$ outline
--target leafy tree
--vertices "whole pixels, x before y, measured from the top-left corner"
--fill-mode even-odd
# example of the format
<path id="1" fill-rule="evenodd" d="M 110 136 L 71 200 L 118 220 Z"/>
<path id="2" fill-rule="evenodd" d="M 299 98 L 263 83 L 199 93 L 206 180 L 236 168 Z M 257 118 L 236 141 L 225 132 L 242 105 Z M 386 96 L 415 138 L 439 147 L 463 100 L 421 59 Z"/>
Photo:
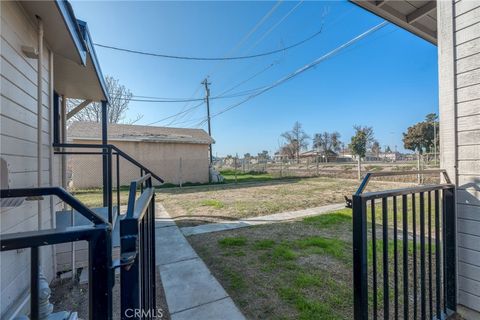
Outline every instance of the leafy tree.
<path id="1" fill-rule="evenodd" d="M 266 160 L 270 159 L 269 152 L 266 150 L 264 150 L 260 153 L 258 153 L 258 159 L 265 160 Z"/>
<path id="2" fill-rule="evenodd" d="M 131 91 L 123 85 L 116 79 L 111 76 L 106 76 L 105 81 L 107 91 L 109 95 L 109 103 L 107 112 L 108 114 L 107 118 L 109 123 L 119 123 L 125 120 L 126 112 L 128 109 L 129 103 L 132 97 Z M 102 108 L 100 102 L 92 102 L 86 107 L 74 115 L 70 120 L 75 121 L 80 121 L 101 122 L 102 116 Z M 83 100 L 73 99 L 67 99 L 67 112 L 69 112 L 75 108 Z M 136 119 L 132 119 L 125 122 L 129 123 L 135 123 L 143 117 L 142 115 L 137 115 Z"/>
<path id="3" fill-rule="evenodd" d="M 390 146 L 387 146 L 385 151 L 388 153 L 391 153 L 392 152 Z"/>
<path id="4" fill-rule="evenodd" d="M 250 159 L 251 158 L 251 154 L 249 153 L 245 153 L 244 156 L 245 159 Z"/>
<path id="5" fill-rule="evenodd" d="M 404 147 L 407 149 L 418 152 L 420 154 L 427 153 L 431 152 L 434 146 L 435 140 L 435 136 L 434 136 L 436 129 L 438 132 L 438 118 L 436 114 L 432 113 L 427 115 L 425 121 L 420 122 L 408 128 L 406 132 L 403 135 L 403 139 Z M 438 148 L 438 139 L 436 139 L 437 146 Z"/>
<path id="6" fill-rule="evenodd" d="M 355 135 L 351 138 L 351 142 L 349 147 L 354 155 L 357 155 L 358 171 L 358 179 L 361 179 L 361 158 L 365 157 L 367 149 L 374 142 L 373 129 L 372 127 L 364 127 L 356 125 L 354 128 L 356 131 Z"/>
<path id="7" fill-rule="evenodd" d="M 282 153 L 290 157 L 296 157 L 298 164 L 299 160 L 299 154 L 302 149 L 306 149 L 308 146 L 308 141 L 309 137 L 304 131 L 301 124 L 297 121 L 296 121 L 291 131 L 283 132 L 281 136 L 287 141 L 281 149 Z"/>

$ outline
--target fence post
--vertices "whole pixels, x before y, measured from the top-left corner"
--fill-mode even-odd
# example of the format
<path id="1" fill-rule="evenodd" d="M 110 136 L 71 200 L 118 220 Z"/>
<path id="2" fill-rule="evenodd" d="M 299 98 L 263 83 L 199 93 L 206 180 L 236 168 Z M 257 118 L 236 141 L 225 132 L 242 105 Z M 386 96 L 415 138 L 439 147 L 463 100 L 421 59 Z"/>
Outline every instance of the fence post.
<path id="1" fill-rule="evenodd" d="M 354 320 L 368 320 L 368 289 L 367 266 L 367 235 L 366 202 L 358 195 L 353 195 L 353 258 L 354 293 Z"/>
<path id="2" fill-rule="evenodd" d="M 444 189 L 444 194 L 443 198 L 445 211 L 442 213 L 446 216 L 444 217 L 445 225 L 445 237 L 444 241 L 445 245 L 445 269 L 446 277 L 445 281 L 446 289 L 446 308 L 456 312 L 456 304 L 457 306 L 456 295 L 457 291 L 456 288 L 456 223 L 455 200 L 455 188 Z"/>
<path id="3" fill-rule="evenodd" d="M 110 229 L 99 230 L 89 242 L 89 282 L 90 286 L 89 295 L 89 299 L 90 303 L 89 308 L 89 319 L 112 319 L 112 299 L 113 273 L 111 270 L 111 259 L 112 255 L 111 244 L 112 246 Z"/>
<path id="4" fill-rule="evenodd" d="M 182 182 L 183 178 L 182 173 L 183 175 L 182 169 L 183 171 L 182 164 L 182 157 L 180 157 L 179 160 L 179 185 L 181 189 L 182 186 Z"/>

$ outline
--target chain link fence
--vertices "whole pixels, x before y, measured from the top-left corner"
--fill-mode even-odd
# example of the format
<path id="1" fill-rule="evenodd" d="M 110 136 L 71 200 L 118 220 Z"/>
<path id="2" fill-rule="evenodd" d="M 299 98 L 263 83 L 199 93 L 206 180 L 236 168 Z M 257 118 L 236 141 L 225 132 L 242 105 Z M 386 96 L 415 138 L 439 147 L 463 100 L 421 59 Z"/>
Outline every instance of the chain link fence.
<path id="1" fill-rule="evenodd" d="M 275 178 L 300 177 L 324 177 L 348 179 L 358 179 L 358 165 L 356 161 L 328 162 L 313 158 L 303 158 L 298 161 L 294 159 L 270 160 L 253 160 L 237 158 L 226 158 L 221 160 L 217 160 L 214 164 L 215 169 L 221 173 L 226 171 L 235 172 L 238 174 L 268 174 Z M 408 171 L 423 170 L 438 168 L 437 163 L 430 157 L 423 157 L 419 164 L 417 160 L 405 160 L 392 162 L 384 161 L 362 161 L 361 166 L 361 174 L 363 175 L 368 172 L 405 171 L 405 175 L 392 178 L 388 177 L 382 177 L 381 180 L 392 180 L 401 182 L 432 183 L 439 182 L 439 178 L 431 176 L 423 175 L 419 177 L 417 174 L 408 174 Z"/>
<path id="2" fill-rule="evenodd" d="M 179 185 L 200 184 L 209 182 L 209 161 L 207 157 L 200 159 L 194 159 L 180 157 L 176 158 L 147 160 L 140 161 L 144 166 L 160 177 L 165 181 L 164 185 Z M 56 155 L 59 159 L 56 161 L 61 162 L 61 157 L 65 157 L 66 173 L 66 186 L 69 191 L 75 191 L 89 189 L 98 189 L 103 187 L 103 155 L 100 153 L 96 154 L 68 154 Z M 141 175 L 140 168 L 119 156 L 112 154 L 112 179 L 113 189 L 120 187 L 126 187 L 134 180 L 138 179 Z M 160 185 L 159 181 L 153 180 L 154 185 Z"/>

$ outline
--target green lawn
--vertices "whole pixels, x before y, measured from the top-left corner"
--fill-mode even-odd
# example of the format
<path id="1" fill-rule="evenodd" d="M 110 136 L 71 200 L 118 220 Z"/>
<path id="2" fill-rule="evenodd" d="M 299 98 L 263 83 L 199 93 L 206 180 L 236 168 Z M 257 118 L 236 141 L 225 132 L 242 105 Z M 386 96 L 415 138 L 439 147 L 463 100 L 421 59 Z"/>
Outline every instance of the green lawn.
<path id="1" fill-rule="evenodd" d="M 248 319 L 353 319 L 353 291 L 352 230 L 351 209 L 346 209 L 327 214 L 306 218 L 300 221 L 252 227 L 187 237 L 189 241 L 240 308 Z M 378 318 L 383 318 L 382 303 L 384 294 L 383 289 L 383 267 L 382 260 L 383 240 L 379 237 L 376 244 L 378 279 L 377 299 L 379 308 Z M 399 253 L 399 300 L 401 313 L 403 300 L 401 282 L 403 278 L 403 242 L 399 240 L 397 249 Z M 394 248 L 393 241 L 389 241 L 388 249 L 390 284 L 388 295 L 393 299 L 394 292 L 393 279 L 393 258 Z M 408 243 L 408 261 L 410 274 L 413 264 L 413 247 L 411 239 Z M 371 272 L 373 251 L 369 234 L 368 250 L 369 273 Z M 370 288 L 369 305 L 373 307 L 372 281 L 370 277 Z M 409 287 L 414 288 L 411 274 Z M 412 300 L 412 288 L 408 297 Z M 419 269 L 419 259 L 417 255 L 417 268 Z M 432 254 L 436 251 L 433 245 Z"/>
<path id="2" fill-rule="evenodd" d="M 224 182 L 227 183 L 255 182 L 259 182 L 268 181 L 281 179 L 280 177 L 276 177 L 270 173 L 260 172 L 247 172 L 243 173 L 242 171 L 238 170 L 234 170 L 228 169 L 230 170 L 221 170 L 220 173 L 225 178 Z"/>

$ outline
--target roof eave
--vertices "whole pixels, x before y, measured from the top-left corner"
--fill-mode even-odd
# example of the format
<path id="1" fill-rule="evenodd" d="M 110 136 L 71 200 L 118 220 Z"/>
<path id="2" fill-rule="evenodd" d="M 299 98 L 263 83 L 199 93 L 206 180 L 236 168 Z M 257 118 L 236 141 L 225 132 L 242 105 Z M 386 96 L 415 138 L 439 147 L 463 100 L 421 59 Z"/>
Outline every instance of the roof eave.
<path id="1" fill-rule="evenodd" d="M 393 10 L 389 11 L 386 10 L 386 5 L 382 7 L 375 4 L 379 1 L 363 0 L 348 0 L 352 3 L 392 23 L 410 32 L 431 43 L 436 46 L 437 44 L 437 37 L 436 33 L 426 29 L 422 26 L 418 25 L 414 25 L 408 22 L 407 19 Z M 382 3 L 384 2 L 389 3 L 383 0 Z"/>

